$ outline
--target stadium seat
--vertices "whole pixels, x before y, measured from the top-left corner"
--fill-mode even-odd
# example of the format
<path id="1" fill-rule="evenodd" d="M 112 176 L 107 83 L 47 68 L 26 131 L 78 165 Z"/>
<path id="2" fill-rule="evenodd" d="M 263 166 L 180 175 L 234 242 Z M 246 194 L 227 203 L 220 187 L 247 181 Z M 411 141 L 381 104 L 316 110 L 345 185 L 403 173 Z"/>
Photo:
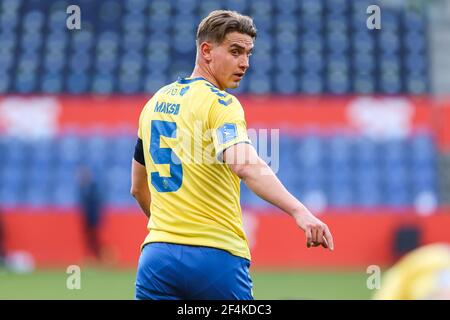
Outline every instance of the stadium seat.
<path id="1" fill-rule="evenodd" d="M 264 94 L 271 92 L 282 94 L 302 93 L 313 94 L 328 92 L 332 94 L 367 93 L 402 93 L 423 94 L 429 91 L 427 48 L 426 16 L 413 10 L 398 10 L 390 7 L 383 10 L 383 32 L 377 36 L 365 28 L 366 16 L 358 13 L 365 11 L 370 1 L 351 2 L 343 0 L 327 2 L 308 0 L 297 1 L 287 0 L 273 2 L 269 0 L 254 2 L 235 0 L 214 0 L 198 2 L 191 0 L 169 1 L 151 1 L 139 0 L 123 2 L 116 0 L 101 2 L 83 1 L 83 28 L 78 32 L 69 34 L 58 28 L 65 23 L 64 2 L 32 1 L 23 2 L 7 1 L 3 4 L 9 11 L 1 13 L 0 53 L 0 93 L 111 93 L 117 91 L 125 93 L 156 92 L 160 82 L 148 77 L 154 71 L 166 72 L 161 82 L 172 81 L 190 71 L 195 54 L 195 26 L 205 14 L 214 8 L 231 8 L 252 15 L 259 31 L 258 40 L 249 75 L 255 70 L 268 73 L 266 85 L 257 80 L 258 76 L 245 78 L 246 84 L 235 92 L 242 93 Z M 272 53 L 280 53 L 276 64 L 291 71 L 297 79 L 282 86 L 277 67 L 272 66 Z M 328 64 L 341 61 L 345 56 L 350 58 L 339 71 L 329 70 L 321 74 Z M 28 53 L 15 59 L 11 49 L 17 47 Z M 41 80 L 37 70 L 46 70 Z M 382 66 L 379 70 L 373 70 L 376 65 Z M 353 67 L 356 76 L 350 76 Z M 407 61 L 403 66 L 397 62 Z"/>

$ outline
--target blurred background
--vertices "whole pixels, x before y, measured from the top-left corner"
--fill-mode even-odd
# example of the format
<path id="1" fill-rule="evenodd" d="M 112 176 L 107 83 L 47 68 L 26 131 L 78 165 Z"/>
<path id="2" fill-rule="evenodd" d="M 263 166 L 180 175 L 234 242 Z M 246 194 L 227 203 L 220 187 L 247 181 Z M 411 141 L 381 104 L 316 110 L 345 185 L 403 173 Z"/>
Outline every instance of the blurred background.
<path id="1" fill-rule="evenodd" d="M 450 243 L 450 58 L 450 0 L 374 0 L 101 0 L 0 0 L 0 299 L 133 299 L 134 281 L 140 245 L 146 234 L 146 219 L 130 195 L 130 166 L 134 148 L 139 114 L 144 104 L 161 86 L 191 74 L 195 59 L 195 31 L 200 20 L 214 9 L 232 9 L 253 17 L 258 30 L 251 66 L 239 88 L 230 92 L 238 96 L 245 109 L 249 129 L 268 129 L 270 151 L 262 150 L 287 188 L 330 226 L 335 238 L 335 252 L 305 248 L 304 236 L 287 216 L 261 200 L 243 185 L 241 199 L 246 229 L 253 254 L 252 269 L 255 299 L 371 299 L 378 289 L 370 284 L 378 267 L 382 274 L 405 254 L 428 243 Z M 81 290 L 66 288 L 70 265 L 81 266 Z M 369 29 L 367 7 L 378 4 L 381 16 L 381 29 Z M 70 4 L 80 7 L 81 29 L 68 30 L 66 23 L 74 11 L 65 12 Z M 280 130 L 271 135 L 270 129 Z"/>

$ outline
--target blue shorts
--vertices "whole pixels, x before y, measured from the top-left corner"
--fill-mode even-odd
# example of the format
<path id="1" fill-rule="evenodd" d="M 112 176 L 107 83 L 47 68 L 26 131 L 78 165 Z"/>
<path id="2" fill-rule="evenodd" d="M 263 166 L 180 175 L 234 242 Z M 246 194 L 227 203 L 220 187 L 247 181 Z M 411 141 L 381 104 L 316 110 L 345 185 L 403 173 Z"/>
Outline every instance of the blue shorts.
<path id="1" fill-rule="evenodd" d="M 172 300 L 178 299 L 189 300 L 253 300 L 252 291 L 252 281 L 249 274 L 250 260 L 235 256 L 224 250 L 208 247 L 184 245 L 158 242 L 145 245 L 140 255 L 135 286 L 135 299 Z"/>

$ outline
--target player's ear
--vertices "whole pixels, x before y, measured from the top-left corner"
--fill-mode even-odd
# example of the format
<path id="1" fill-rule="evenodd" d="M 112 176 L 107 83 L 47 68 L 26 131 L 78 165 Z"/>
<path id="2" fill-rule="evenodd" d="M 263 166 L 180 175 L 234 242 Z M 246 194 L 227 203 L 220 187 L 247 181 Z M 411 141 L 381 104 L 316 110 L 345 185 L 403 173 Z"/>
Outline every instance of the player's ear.
<path id="1" fill-rule="evenodd" d="M 200 45 L 200 53 L 203 58 L 208 62 L 210 62 L 212 59 L 212 51 L 213 47 L 211 43 L 207 42 L 202 42 Z"/>

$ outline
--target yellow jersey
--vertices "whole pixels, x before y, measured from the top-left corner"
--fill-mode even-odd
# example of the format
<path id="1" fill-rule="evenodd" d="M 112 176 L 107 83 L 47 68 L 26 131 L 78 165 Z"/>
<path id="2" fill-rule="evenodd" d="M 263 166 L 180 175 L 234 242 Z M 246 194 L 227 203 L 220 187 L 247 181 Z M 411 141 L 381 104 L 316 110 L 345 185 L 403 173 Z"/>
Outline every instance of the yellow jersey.
<path id="1" fill-rule="evenodd" d="M 250 253 L 247 239 L 243 228 L 242 215 L 240 204 L 240 180 L 221 159 L 222 152 L 230 146 L 239 143 L 250 143 L 248 136 L 243 108 L 236 97 L 217 88 L 205 79 L 200 78 L 183 78 L 162 88 L 147 102 L 140 115 L 138 135 L 143 143 L 145 166 L 149 178 L 148 183 L 151 194 L 150 218 L 148 224 L 149 233 L 142 246 L 151 242 L 163 242 L 213 247 L 225 250 L 234 255 L 250 259 Z"/>

